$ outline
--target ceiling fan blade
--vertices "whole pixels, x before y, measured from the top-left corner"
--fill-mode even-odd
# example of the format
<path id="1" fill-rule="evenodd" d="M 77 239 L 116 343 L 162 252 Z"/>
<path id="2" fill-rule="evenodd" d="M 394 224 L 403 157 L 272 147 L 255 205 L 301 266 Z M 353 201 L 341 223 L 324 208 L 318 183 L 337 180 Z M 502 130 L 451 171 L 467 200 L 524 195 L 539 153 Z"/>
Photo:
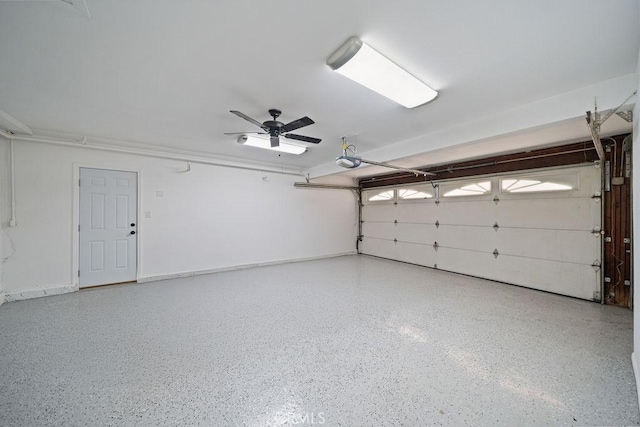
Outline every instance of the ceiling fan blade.
<path id="1" fill-rule="evenodd" d="M 239 117 L 244 119 L 255 125 L 261 127 L 259 128 L 264 128 L 264 125 L 256 120 L 250 117 L 239 111 L 233 110 L 229 111 Z"/>
<path id="2" fill-rule="evenodd" d="M 304 117 L 293 121 L 285 125 L 281 128 L 281 133 L 287 132 L 303 127 L 316 123 L 313 120 L 308 117 Z"/>
<path id="3" fill-rule="evenodd" d="M 271 147 L 278 147 L 279 145 L 279 137 L 277 136 L 272 136 L 270 137 Z"/>
<path id="4" fill-rule="evenodd" d="M 287 138 L 301 141 L 310 143 L 317 144 L 321 142 L 321 139 L 317 138 L 300 135 L 294 134 L 285 134 L 284 136 Z"/>
<path id="5" fill-rule="evenodd" d="M 248 131 L 250 132 L 239 132 L 225 133 L 222 134 L 226 135 L 236 135 L 253 134 L 258 134 L 263 135 L 268 133 L 262 132 L 254 132 Z"/>

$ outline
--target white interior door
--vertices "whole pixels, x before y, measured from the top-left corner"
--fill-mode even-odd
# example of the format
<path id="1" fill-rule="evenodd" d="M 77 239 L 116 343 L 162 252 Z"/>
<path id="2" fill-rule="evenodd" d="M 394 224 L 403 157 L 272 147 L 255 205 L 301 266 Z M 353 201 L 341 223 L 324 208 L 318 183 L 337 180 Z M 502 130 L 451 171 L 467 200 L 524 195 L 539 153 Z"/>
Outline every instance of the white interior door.
<path id="1" fill-rule="evenodd" d="M 136 280 L 137 270 L 137 173 L 121 171 L 80 168 L 80 186 L 79 239 L 80 243 L 79 266 L 79 286 L 82 287 L 132 281 Z"/>

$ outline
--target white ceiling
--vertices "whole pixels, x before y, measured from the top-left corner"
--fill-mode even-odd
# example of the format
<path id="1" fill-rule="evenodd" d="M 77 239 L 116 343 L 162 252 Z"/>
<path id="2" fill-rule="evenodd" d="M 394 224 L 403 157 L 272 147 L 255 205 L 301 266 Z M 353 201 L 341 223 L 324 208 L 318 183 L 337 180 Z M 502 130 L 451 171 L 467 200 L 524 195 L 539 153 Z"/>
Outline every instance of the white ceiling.
<path id="1" fill-rule="evenodd" d="M 176 150 L 212 157 L 221 156 L 306 170 L 328 164 L 340 153 L 340 136 L 347 135 L 357 141 L 359 153 L 375 152 L 414 139 L 413 157 L 402 164 L 416 166 L 433 163 L 433 156 L 419 155 L 436 149 L 461 158 L 511 150 L 520 146 L 482 136 L 471 151 L 419 143 L 420 137 L 623 76 L 636 73 L 640 35 L 638 0 L 452 1 L 423 0 L 392 2 L 387 0 L 321 1 L 281 0 L 277 2 L 85 0 L 91 16 L 61 2 L 39 1 L 0 2 L 0 108 L 41 135 L 79 137 L 88 136 L 90 142 Z M 328 56 L 353 34 L 359 37 L 440 92 L 439 99 L 410 111 L 332 72 L 324 63 Z M 237 109 L 260 121 L 268 120 L 268 108 L 281 108 L 284 123 L 308 115 L 317 123 L 295 132 L 324 139 L 300 157 L 241 146 L 222 132 L 254 131 L 251 125 L 228 112 Z M 546 145 L 588 135 L 585 125 L 569 138 L 562 125 L 535 128 L 523 146 Z M 404 158 L 385 153 L 378 161 Z"/>

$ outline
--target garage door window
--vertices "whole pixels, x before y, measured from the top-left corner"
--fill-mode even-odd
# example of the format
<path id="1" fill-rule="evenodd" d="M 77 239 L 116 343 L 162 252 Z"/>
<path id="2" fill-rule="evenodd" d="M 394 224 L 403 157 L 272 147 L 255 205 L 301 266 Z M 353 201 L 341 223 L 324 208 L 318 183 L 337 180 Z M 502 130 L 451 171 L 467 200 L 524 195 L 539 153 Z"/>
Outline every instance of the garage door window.
<path id="1" fill-rule="evenodd" d="M 433 198 L 433 191 L 425 187 L 422 188 L 418 187 L 414 187 L 410 188 L 398 188 L 398 200 L 421 200 Z"/>
<path id="2" fill-rule="evenodd" d="M 372 191 L 366 193 L 367 197 L 366 200 L 370 202 L 374 202 L 393 201 L 395 200 L 395 192 L 392 188 L 391 190 L 379 191 Z"/>
<path id="3" fill-rule="evenodd" d="M 546 192 L 565 191 L 578 189 L 578 174 L 563 174 L 565 175 L 543 176 L 533 176 L 513 178 L 505 178 L 500 180 L 500 188 L 502 193 L 531 193 Z"/>
<path id="4" fill-rule="evenodd" d="M 444 192 L 443 197 L 477 196 L 486 194 L 491 192 L 491 181 L 480 181 L 478 182 L 461 184 L 461 185 L 451 187 L 443 185 L 443 190 Z"/>

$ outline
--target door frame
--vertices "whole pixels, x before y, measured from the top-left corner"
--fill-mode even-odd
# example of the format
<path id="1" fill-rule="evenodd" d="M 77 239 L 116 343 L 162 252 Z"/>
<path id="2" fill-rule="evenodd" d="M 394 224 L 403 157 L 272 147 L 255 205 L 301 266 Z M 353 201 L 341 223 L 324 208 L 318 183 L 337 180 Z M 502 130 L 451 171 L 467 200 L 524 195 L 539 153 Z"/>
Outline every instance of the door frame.
<path id="1" fill-rule="evenodd" d="M 80 169 L 85 168 L 98 169 L 137 173 L 137 184 L 137 216 L 136 221 L 137 227 L 136 262 L 136 281 L 140 280 L 140 274 L 142 263 L 142 243 L 144 234 L 143 225 L 140 221 L 142 209 L 142 170 L 137 168 L 121 167 L 109 163 L 105 164 L 101 164 L 80 162 L 71 163 L 73 168 L 72 175 L 72 234 L 71 232 L 72 245 L 71 282 L 75 290 L 79 290 L 79 278 L 78 274 L 79 270 L 80 243 L 79 238 L 80 212 Z"/>

